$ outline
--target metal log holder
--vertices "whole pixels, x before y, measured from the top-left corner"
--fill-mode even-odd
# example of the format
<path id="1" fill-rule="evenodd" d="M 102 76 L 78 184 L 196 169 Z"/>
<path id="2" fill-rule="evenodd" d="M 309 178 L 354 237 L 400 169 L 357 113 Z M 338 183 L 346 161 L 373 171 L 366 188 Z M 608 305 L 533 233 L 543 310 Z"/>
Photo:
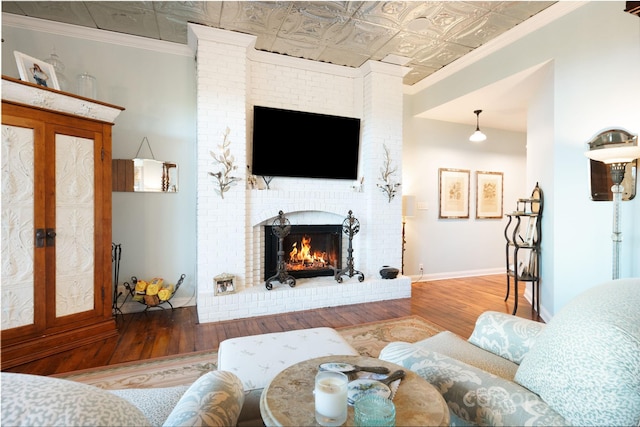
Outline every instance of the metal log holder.
<path id="1" fill-rule="evenodd" d="M 289 220 L 284 215 L 283 211 L 279 211 L 278 218 L 275 219 L 272 226 L 272 233 L 278 238 L 277 265 L 277 271 L 275 275 L 267 279 L 265 283 L 266 290 L 272 290 L 273 287 L 272 282 L 277 281 L 283 284 L 287 283 L 291 287 L 295 287 L 296 283 L 296 279 L 287 273 L 286 266 L 284 259 L 284 255 L 283 242 L 285 237 L 290 233 L 291 227 Z"/>
<path id="2" fill-rule="evenodd" d="M 354 217 L 351 210 L 349 210 L 347 218 L 343 222 L 342 227 L 343 231 L 349 238 L 347 262 L 347 267 L 335 273 L 335 280 L 339 283 L 343 282 L 342 276 L 347 274 L 350 278 L 358 274 L 358 279 L 361 283 L 364 279 L 364 274 L 361 272 L 354 269 L 353 248 L 352 244 L 353 236 L 359 232 L 360 228 L 360 224 L 357 218 Z"/>
<path id="3" fill-rule="evenodd" d="M 186 274 L 181 274 L 180 278 L 175 285 L 171 294 L 168 299 L 164 300 L 158 300 L 156 303 L 150 304 L 145 301 L 145 299 L 139 299 L 138 302 L 146 306 L 145 312 L 151 308 L 157 307 L 164 310 L 166 308 L 161 305 L 167 303 L 170 307 L 173 312 L 174 308 L 170 301 L 176 293 L 186 278 Z M 124 282 L 123 284 L 128 291 L 128 293 L 125 297 L 123 304 L 130 295 L 135 300 L 136 293 L 135 289 L 137 283 L 139 279 L 135 276 L 131 276 L 131 284 L 128 282 Z"/>

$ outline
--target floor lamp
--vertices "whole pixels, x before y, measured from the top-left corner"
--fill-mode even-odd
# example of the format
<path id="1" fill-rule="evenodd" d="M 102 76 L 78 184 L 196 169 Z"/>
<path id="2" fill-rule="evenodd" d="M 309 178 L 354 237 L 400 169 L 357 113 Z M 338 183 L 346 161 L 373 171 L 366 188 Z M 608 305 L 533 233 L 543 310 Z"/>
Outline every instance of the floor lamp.
<path id="1" fill-rule="evenodd" d="M 589 150 L 584 154 L 591 159 L 602 162 L 609 166 L 611 178 L 613 183 L 611 190 L 613 194 L 613 225 L 612 240 L 613 244 L 612 257 L 612 279 L 618 279 L 620 272 L 620 254 L 622 238 L 620 215 L 620 206 L 623 190 L 621 183 L 624 178 L 627 163 L 631 162 L 640 157 L 640 146 L 638 146 L 638 137 L 624 130 L 618 129 L 611 129 L 601 132 L 588 143 Z"/>
<path id="2" fill-rule="evenodd" d="M 403 195 L 402 198 L 402 263 L 401 274 L 404 274 L 404 256 L 406 241 L 405 234 L 405 230 L 406 218 L 414 216 L 416 207 L 415 196 L 409 195 Z"/>

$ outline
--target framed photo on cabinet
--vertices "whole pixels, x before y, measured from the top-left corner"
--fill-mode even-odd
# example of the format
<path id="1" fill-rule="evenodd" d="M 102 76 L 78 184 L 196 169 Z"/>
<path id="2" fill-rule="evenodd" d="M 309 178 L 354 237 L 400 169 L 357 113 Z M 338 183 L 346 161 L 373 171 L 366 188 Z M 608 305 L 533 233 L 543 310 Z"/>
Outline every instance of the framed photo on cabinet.
<path id="1" fill-rule="evenodd" d="M 37 59 L 20 52 L 14 50 L 14 56 L 15 56 L 20 78 L 23 81 L 29 82 L 41 86 L 60 90 L 59 82 L 58 82 L 54 67 L 50 64 L 42 60 Z"/>
<path id="2" fill-rule="evenodd" d="M 469 218 L 469 184 L 470 170 L 439 168 L 439 218 Z"/>
<path id="3" fill-rule="evenodd" d="M 490 172 L 476 171 L 476 219 L 499 219 L 503 217 L 503 172 Z"/>

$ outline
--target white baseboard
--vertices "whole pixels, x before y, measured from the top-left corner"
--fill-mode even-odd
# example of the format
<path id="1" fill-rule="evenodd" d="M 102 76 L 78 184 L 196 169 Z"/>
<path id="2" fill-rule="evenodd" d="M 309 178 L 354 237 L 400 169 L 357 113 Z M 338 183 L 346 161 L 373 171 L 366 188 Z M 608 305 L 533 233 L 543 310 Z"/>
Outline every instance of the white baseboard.
<path id="1" fill-rule="evenodd" d="M 540 311 L 539 316 L 543 319 L 545 323 L 548 323 L 551 319 L 553 317 L 549 311 L 545 309 L 545 308 L 542 304 L 540 307 Z M 527 287 L 525 290 L 524 296 L 527 301 L 531 304 L 533 299 L 532 296 L 532 292 L 531 287 Z"/>
<path id="2" fill-rule="evenodd" d="M 506 270 L 503 266 L 498 268 L 495 268 L 463 271 L 449 272 L 435 273 L 423 275 L 414 275 L 410 276 L 413 282 L 452 279 L 458 278 L 482 276 L 489 275 L 506 274 Z"/>

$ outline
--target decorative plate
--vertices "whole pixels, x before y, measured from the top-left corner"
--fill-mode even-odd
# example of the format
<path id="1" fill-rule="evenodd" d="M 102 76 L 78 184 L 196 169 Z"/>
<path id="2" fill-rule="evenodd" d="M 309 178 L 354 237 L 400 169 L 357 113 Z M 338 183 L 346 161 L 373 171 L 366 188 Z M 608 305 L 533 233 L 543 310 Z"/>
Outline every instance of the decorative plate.
<path id="1" fill-rule="evenodd" d="M 349 405 L 353 405 L 355 401 L 363 397 L 363 396 L 372 394 L 387 398 L 391 395 L 391 389 L 386 385 L 377 380 L 369 379 L 358 379 L 350 382 L 348 385 L 348 401 Z"/>
<path id="2" fill-rule="evenodd" d="M 355 366 L 347 363 L 336 362 L 332 362 L 330 363 L 324 363 L 319 366 L 320 370 L 325 371 L 346 372 L 350 372 L 355 370 Z"/>

